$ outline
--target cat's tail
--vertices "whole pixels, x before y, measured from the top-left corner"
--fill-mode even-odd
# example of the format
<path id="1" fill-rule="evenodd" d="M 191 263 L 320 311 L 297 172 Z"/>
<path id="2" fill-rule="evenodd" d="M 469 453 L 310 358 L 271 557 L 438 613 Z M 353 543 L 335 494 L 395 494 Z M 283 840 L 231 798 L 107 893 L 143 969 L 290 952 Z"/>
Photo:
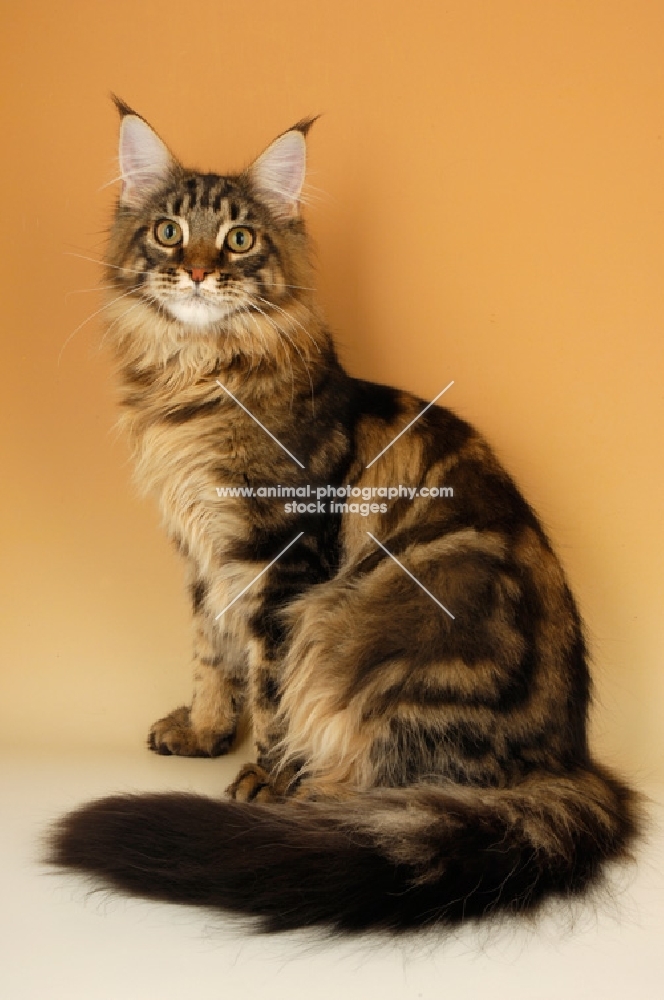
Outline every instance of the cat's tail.
<path id="1" fill-rule="evenodd" d="M 622 782 L 594 766 L 563 776 L 533 775 L 512 788 L 494 789 L 455 785 L 419 785 L 403 789 L 374 790 L 344 801 L 259 804 L 220 801 L 189 794 L 119 795 L 96 801 L 64 817 L 51 833 L 50 862 L 86 873 L 105 886 L 152 899 L 204 906 L 259 918 L 261 928 L 269 932 L 316 925 L 339 931 L 385 928 L 399 930 L 481 916 L 492 912 L 533 910 L 546 896 L 577 894 L 596 881 L 605 861 L 626 857 L 637 828 L 637 798 Z"/>

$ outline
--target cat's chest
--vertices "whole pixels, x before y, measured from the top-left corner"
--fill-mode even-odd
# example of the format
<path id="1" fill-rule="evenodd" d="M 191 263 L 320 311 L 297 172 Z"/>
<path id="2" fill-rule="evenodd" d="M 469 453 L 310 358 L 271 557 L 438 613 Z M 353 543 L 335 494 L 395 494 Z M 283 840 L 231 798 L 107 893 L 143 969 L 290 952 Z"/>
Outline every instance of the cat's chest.
<path id="1" fill-rule="evenodd" d="M 199 562 L 206 563 L 212 558 L 222 556 L 234 540 L 247 536 L 251 528 L 251 511 L 244 498 L 224 495 L 224 487 L 245 486 L 247 465 L 251 465 L 250 453 L 251 445 L 238 422 L 222 411 L 209 413 L 183 410 L 175 410 L 145 419 L 129 418 L 135 465 L 135 476 L 142 490 L 157 496 L 167 531 Z"/>
<path id="2" fill-rule="evenodd" d="M 278 405 L 255 407 L 257 418 L 248 415 L 232 401 L 223 398 L 211 406 L 208 400 L 165 405 L 146 412 L 125 415 L 133 448 L 136 478 L 143 491 L 157 496 L 167 531 L 202 567 L 224 562 L 238 541 L 250 538 L 256 521 L 263 526 L 283 512 L 284 499 L 267 501 L 261 495 L 260 488 L 271 490 L 269 497 L 292 481 L 295 488 L 306 480 L 306 472 L 293 462 L 292 458 L 264 429 L 268 423 L 273 423 L 289 442 L 297 434 L 288 421 L 280 420 Z"/>

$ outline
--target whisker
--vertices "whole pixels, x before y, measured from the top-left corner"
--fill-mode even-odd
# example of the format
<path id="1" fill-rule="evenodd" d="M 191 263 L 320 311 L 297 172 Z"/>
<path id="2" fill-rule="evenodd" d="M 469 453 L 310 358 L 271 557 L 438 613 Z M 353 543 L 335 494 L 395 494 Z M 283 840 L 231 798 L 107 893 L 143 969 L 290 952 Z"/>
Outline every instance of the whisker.
<path id="1" fill-rule="evenodd" d="M 69 252 L 65 251 L 64 254 L 86 260 L 100 265 L 104 267 L 108 267 L 123 271 L 140 274 L 145 274 L 149 273 L 147 269 L 136 269 L 123 266 L 114 265 L 104 261 L 77 253 Z"/>
<path id="2" fill-rule="evenodd" d="M 68 246 L 73 250 L 80 252 L 86 252 L 90 250 L 91 246 L 80 246 L 77 244 L 73 243 L 66 241 L 68 242 L 63 242 L 63 246 Z M 86 236 L 107 235 L 107 230 L 98 230 L 100 231 L 90 232 L 85 234 Z M 106 244 L 106 241 L 100 241 L 91 249 L 100 248 Z"/>
<path id="3" fill-rule="evenodd" d="M 109 181 L 103 184 L 97 188 L 97 193 L 102 191 L 123 179 L 123 175 L 122 174 L 113 178 Z"/>
<path id="4" fill-rule="evenodd" d="M 99 351 L 101 351 L 107 337 L 115 325 L 122 320 L 123 320 L 135 309 L 142 304 L 142 300 L 140 299 L 130 306 L 107 327 L 99 343 Z"/>
<path id="5" fill-rule="evenodd" d="M 272 282 L 261 279 L 256 279 L 259 280 L 261 285 L 278 287 L 283 288 L 283 287 L 288 288 L 300 290 L 316 291 L 315 287 L 302 286 L 277 282 Z"/>
<path id="6" fill-rule="evenodd" d="M 97 291 L 112 289 L 118 287 L 114 285 L 98 285 L 89 288 L 72 290 L 69 291 L 65 294 L 64 299 L 66 301 L 68 297 L 74 294 L 78 294 Z"/>
<path id="7" fill-rule="evenodd" d="M 294 399 L 294 371 L 291 358 L 287 350 L 284 353 L 285 358 L 287 359 L 290 370 L 291 386 L 290 410 L 292 411 Z M 254 321 L 258 329 L 260 330 L 260 325 L 254 316 L 251 310 L 252 306 L 244 310 Z M 269 317 L 264 313 L 262 314 L 279 336 L 280 332 L 271 321 Z M 258 311 L 261 312 L 260 308 Z"/>
<path id="8" fill-rule="evenodd" d="M 241 312 L 249 316 L 258 330 L 259 335 L 264 346 L 266 354 L 269 354 L 269 348 L 260 324 L 250 308 L 244 307 Z M 284 352 L 290 368 L 291 392 L 290 408 L 292 412 L 294 397 L 294 372 L 291 360 L 287 352 Z"/>
<path id="9" fill-rule="evenodd" d="M 117 296 L 104 304 L 98 309 L 91 314 L 84 320 L 68 335 L 59 352 L 57 362 L 58 367 L 61 361 L 62 355 L 67 345 L 76 333 L 91 320 L 116 302 L 132 294 L 134 290 L 132 289 Z"/>
<path id="10" fill-rule="evenodd" d="M 275 303 L 269 301 L 258 295 L 256 297 L 258 298 L 265 304 L 272 308 L 276 309 L 287 318 L 296 324 L 305 334 L 311 341 L 319 352 L 319 354 L 322 353 L 319 345 L 310 333 L 298 319 L 287 312 Z"/>
<path id="11" fill-rule="evenodd" d="M 309 367 L 303 355 L 295 342 L 283 328 L 278 324 L 274 318 L 268 315 L 252 301 L 251 308 L 255 309 L 264 316 L 267 321 L 272 324 L 275 330 L 283 335 L 292 346 L 298 354 L 306 370 L 310 385 L 312 404 L 312 414 L 315 419 L 315 405 L 313 384 Z"/>
<path id="12" fill-rule="evenodd" d="M 247 331 L 249 338 L 249 346 L 251 354 L 251 368 L 255 367 L 254 342 L 250 332 Z M 262 331 L 258 325 L 257 321 L 255 321 L 255 325 L 256 325 L 262 338 Z M 240 309 L 240 313 L 249 315 L 245 309 Z M 266 349 L 267 351 L 267 344 Z"/>

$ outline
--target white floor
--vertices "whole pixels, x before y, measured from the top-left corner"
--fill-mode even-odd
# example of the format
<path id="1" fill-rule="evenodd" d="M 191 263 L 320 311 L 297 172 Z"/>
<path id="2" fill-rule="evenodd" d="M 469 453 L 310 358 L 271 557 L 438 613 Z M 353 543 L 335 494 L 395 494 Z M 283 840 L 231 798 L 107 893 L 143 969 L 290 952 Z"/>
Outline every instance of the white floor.
<path id="1" fill-rule="evenodd" d="M 80 880 L 46 871 L 38 862 L 40 835 L 51 818 L 87 799 L 119 790 L 189 789 L 218 795 L 243 759 L 238 755 L 219 761 L 160 758 L 138 748 L 133 755 L 111 754 L 89 756 L 5 751 L 0 771 L 2 906 L 0 933 L 0 997 L 4 1000 L 171 1000 L 220 998 L 290 1000 L 313 997 L 327 1000 L 436 998 L 514 1000 L 575 1000 L 579 998 L 654 1000 L 664 997 L 664 791 L 651 788 L 653 821 L 647 841 L 641 846 L 636 866 L 613 878 L 611 892 L 575 911 L 555 909 L 532 926 L 469 927 L 452 935 L 413 937 L 395 943 L 378 939 L 323 941 L 304 934 L 265 939 L 227 920 L 184 908 L 133 901 L 90 891 Z"/>

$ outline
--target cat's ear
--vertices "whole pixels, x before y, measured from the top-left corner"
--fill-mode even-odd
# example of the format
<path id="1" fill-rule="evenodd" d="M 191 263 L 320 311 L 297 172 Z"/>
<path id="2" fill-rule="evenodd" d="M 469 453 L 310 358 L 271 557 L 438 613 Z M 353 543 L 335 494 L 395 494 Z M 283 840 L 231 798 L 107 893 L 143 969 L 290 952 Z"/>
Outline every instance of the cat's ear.
<path id="1" fill-rule="evenodd" d="M 120 205 L 132 208 L 140 207 L 154 190 L 162 186 L 177 169 L 178 163 L 163 142 L 149 125 L 120 99 L 113 97 L 121 117 L 119 144 L 119 160 L 122 185 Z"/>
<path id="2" fill-rule="evenodd" d="M 256 191 L 278 217 L 289 219 L 299 214 L 300 199 L 306 171 L 306 149 L 305 136 L 316 118 L 311 118 L 300 122 L 274 140 L 249 168 L 247 173 Z"/>

